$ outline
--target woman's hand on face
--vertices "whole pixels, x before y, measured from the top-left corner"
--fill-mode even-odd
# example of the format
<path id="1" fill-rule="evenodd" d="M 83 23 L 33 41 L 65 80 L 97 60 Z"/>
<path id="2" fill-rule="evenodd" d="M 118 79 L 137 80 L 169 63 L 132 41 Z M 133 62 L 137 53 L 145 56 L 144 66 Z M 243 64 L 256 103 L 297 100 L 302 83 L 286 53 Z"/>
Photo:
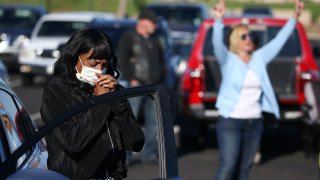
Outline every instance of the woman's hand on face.
<path id="1" fill-rule="evenodd" d="M 101 95 L 115 90 L 116 86 L 118 83 L 116 79 L 112 76 L 111 75 L 97 74 L 98 80 L 95 82 L 94 93 L 95 96 Z"/>
<path id="2" fill-rule="evenodd" d="M 300 16 L 304 8 L 304 3 L 300 0 L 295 0 L 295 12 L 294 17 L 297 21 Z"/>
<path id="3" fill-rule="evenodd" d="M 220 0 L 219 3 L 214 6 L 213 9 L 214 16 L 218 19 L 222 19 L 224 16 L 226 9 L 224 0 Z"/>

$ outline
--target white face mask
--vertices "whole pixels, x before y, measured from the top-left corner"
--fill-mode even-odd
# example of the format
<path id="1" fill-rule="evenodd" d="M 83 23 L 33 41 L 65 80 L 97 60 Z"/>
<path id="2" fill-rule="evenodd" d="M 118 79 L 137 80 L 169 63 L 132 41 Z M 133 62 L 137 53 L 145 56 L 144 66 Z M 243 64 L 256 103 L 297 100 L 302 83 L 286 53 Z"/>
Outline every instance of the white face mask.
<path id="1" fill-rule="evenodd" d="M 82 64 L 82 61 L 79 56 L 79 59 L 82 66 L 82 70 L 80 74 L 77 68 L 78 67 L 75 67 L 77 72 L 76 75 L 77 79 L 83 82 L 89 83 L 89 84 L 93 86 L 95 85 L 93 81 L 98 79 L 98 76 L 97 78 L 96 73 L 99 74 L 105 74 L 106 72 L 106 68 L 102 69 L 104 70 L 99 70 L 86 66 Z"/>

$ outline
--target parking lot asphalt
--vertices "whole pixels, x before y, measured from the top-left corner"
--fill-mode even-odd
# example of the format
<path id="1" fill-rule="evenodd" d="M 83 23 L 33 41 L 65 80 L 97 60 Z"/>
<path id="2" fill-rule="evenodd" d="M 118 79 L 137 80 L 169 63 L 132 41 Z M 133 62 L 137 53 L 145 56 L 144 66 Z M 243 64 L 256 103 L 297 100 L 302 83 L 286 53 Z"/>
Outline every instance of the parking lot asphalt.
<path id="1" fill-rule="evenodd" d="M 260 163 L 253 165 L 250 178 L 252 180 L 319 180 L 319 169 L 316 155 L 313 157 L 306 157 L 302 146 L 302 142 L 299 130 L 301 126 L 301 122 L 296 122 L 292 123 L 266 124 L 261 146 L 261 150 L 262 158 Z M 179 172 L 182 180 L 213 180 L 217 170 L 219 161 L 219 152 L 215 140 L 214 125 L 213 128 L 209 130 L 205 145 L 201 147 L 197 147 L 196 145 L 185 148 L 178 151 Z M 147 164 L 135 164 L 129 167 L 128 180 L 149 179 L 158 173 L 158 165 L 149 163 Z"/>

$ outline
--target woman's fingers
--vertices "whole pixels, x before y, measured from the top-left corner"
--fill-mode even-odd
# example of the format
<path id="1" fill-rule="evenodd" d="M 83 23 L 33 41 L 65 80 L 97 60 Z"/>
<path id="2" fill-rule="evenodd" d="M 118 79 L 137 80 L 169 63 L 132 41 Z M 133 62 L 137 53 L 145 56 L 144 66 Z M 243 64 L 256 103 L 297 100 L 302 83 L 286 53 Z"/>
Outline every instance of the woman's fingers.
<path id="1" fill-rule="evenodd" d="M 114 89 L 115 87 L 118 83 L 114 77 L 110 75 L 102 75 L 98 76 L 99 79 L 97 80 L 97 84 L 103 87 L 110 89 Z"/>

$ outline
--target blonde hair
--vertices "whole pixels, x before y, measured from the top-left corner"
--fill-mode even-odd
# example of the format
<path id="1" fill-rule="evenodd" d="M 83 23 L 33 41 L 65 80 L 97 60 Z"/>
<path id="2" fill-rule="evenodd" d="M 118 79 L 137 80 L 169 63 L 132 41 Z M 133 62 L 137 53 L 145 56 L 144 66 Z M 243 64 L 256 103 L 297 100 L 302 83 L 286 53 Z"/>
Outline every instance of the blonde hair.
<path id="1" fill-rule="evenodd" d="M 240 30 L 244 29 L 249 30 L 248 26 L 247 26 L 243 24 L 239 24 L 241 25 L 237 25 L 233 27 L 229 36 L 228 40 L 229 46 L 229 50 L 234 53 L 236 53 L 237 49 L 237 44 L 238 44 L 240 40 L 241 42 L 241 37 Z"/>

